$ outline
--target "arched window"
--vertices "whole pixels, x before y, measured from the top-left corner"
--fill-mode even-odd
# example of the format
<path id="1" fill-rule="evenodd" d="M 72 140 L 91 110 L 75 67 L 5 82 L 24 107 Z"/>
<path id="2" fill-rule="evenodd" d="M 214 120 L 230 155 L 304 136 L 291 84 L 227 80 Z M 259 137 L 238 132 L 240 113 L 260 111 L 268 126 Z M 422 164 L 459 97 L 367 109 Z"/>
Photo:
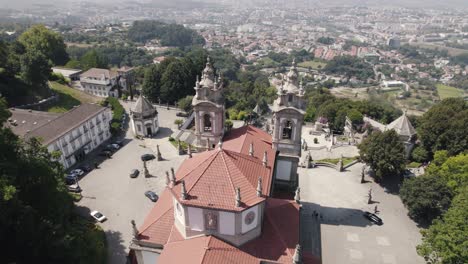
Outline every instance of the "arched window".
<path id="1" fill-rule="evenodd" d="M 283 128 L 282 135 L 282 139 L 291 139 L 292 135 L 292 125 L 291 121 L 286 121 L 285 126 Z"/>
<path id="2" fill-rule="evenodd" d="M 292 102 L 293 100 L 293 96 L 294 95 L 290 94 L 288 96 L 288 102 Z"/>
<path id="3" fill-rule="evenodd" d="M 209 114 L 205 114 L 203 118 L 204 130 L 205 131 L 210 131 L 212 130 L 211 117 Z"/>

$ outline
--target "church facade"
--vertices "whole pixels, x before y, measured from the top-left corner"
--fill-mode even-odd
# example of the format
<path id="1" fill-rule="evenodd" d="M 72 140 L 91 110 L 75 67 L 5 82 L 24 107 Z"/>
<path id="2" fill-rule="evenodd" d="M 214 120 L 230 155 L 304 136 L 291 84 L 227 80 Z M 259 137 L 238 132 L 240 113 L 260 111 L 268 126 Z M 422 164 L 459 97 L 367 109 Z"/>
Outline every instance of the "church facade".
<path id="1" fill-rule="evenodd" d="M 224 101 L 221 82 L 215 75 L 209 59 L 201 79 L 197 80 L 193 102 L 195 117 L 195 131 L 197 147 L 203 152 L 188 156 L 176 172 L 166 173 L 166 186 L 159 199 L 141 226 L 137 228 L 133 221 L 133 239 L 130 246 L 132 263 L 144 264 L 151 263 L 231 263 L 320 263 L 319 259 L 308 252 L 302 252 L 300 237 L 300 198 L 297 192 L 294 200 L 274 198 L 273 192 L 277 182 L 289 186 L 297 186 L 297 166 L 301 152 L 301 132 L 304 113 L 303 88 L 299 83 L 295 64 L 291 69 L 278 93 L 274 108 L 273 136 L 258 128 L 248 125 L 224 133 Z"/>

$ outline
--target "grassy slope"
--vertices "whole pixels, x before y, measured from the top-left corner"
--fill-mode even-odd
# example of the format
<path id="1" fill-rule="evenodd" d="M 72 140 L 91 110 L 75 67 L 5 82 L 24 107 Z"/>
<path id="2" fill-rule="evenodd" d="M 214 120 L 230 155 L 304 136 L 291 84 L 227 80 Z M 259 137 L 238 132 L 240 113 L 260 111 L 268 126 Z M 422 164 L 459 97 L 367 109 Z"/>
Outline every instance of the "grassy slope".
<path id="1" fill-rule="evenodd" d="M 446 98 L 453 97 L 461 97 L 463 96 L 463 92 L 461 90 L 454 87 L 449 86 L 441 84 L 437 84 L 437 89 L 439 96 L 441 100 Z"/>
<path id="2" fill-rule="evenodd" d="M 64 85 L 60 84 L 56 82 L 50 82 L 50 86 L 54 92 L 59 95 L 59 101 L 47 109 L 48 112 L 61 113 L 65 112 L 69 110 L 74 106 L 79 105 L 82 103 L 91 103 L 99 101 L 99 99 L 80 91 Z"/>
<path id="3" fill-rule="evenodd" d="M 319 67 L 320 65 L 322 70 L 326 65 L 326 63 L 316 60 L 312 60 L 314 61 L 305 61 L 298 64 L 299 67 L 303 67 L 307 68 L 309 67 L 313 69 L 320 69 Z"/>

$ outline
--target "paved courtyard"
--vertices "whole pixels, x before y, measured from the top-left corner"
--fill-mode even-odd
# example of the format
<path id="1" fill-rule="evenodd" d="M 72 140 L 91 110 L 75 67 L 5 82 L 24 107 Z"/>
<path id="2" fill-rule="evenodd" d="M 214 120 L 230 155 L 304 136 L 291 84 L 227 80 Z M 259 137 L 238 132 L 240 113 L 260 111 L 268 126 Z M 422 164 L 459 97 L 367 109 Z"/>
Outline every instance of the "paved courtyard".
<path id="1" fill-rule="evenodd" d="M 100 168 L 92 171 L 80 181 L 83 198 L 78 204 L 78 211 L 87 216 L 91 210 L 98 210 L 107 216 L 108 220 L 99 224 L 105 230 L 108 242 L 109 263 L 117 264 L 126 262 L 126 255 L 128 251 L 128 246 L 132 238 L 132 228 L 130 222 L 134 218 L 138 227 L 143 223 L 144 219 L 154 204 L 143 193 L 150 189 L 159 195 L 165 187 L 165 171 L 170 171 L 171 166 L 176 170 L 187 156 L 179 156 L 176 149 L 169 143 L 168 138 L 176 128 L 174 124 L 176 110 L 168 110 L 164 108 L 158 108 L 160 123 L 160 132 L 152 139 L 139 140 L 134 138 L 129 129 L 125 137 L 126 144 L 109 159 L 100 164 Z M 163 161 L 150 161 L 147 165 L 149 172 L 153 177 L 145 178 L 143 174 L 143 164 L 139 157 L 143 154 L 148 153 L 156 154 L 156 147 L 159 143 Z M 141 173 L 136 179 L 130 179 L 129 174 L 132 169 L 139 169 Z M 128 104 L 124 104 L 124 108 L 128 109 Z"/>
<path id="2" fill-rule="evenodd" d="M 362 164 L 358 163 L 341 173 L 331 168 L 321 167 L 310 169 L 300 169 L 301 202 L 303 201 L 304 214 L 302 228 L 302 238 L 305 243 L 305 249 L 319 254 L 321 248 L 322 259 L 324 264 L 346 263 L 373 264 L 411 264 L 424 263 L 423 259 L 417 255 L 415 247 L 419 244 L 421 237 L 415 223 L 407 217 L 407 212 L 397 195 L 387 193 L 379 186 L 366 177 L 367 183 L 360 184 Z M 373 212 L 377 204 L 380 216 L 383 220 L 383 226 L 374 225 L 362 215 L 364 211 Z M 368 190 L 372 188 L 373 204 L 367 204 Z M 318 217 L 314 217 L 314 211 L 319 213 Z"/>

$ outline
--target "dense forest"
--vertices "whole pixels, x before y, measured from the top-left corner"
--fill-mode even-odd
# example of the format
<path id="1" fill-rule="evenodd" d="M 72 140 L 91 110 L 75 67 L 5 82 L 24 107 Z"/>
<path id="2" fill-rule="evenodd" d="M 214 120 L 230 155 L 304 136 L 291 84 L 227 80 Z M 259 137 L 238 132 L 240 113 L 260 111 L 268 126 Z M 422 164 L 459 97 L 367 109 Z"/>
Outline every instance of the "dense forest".
<path id="1" fill-rule="evenodd" d="M 135 21 L 131 27 L 129 28 L 128 35 L 129 40 L 142 43 L 154 39 L 158 39 L 162 46 L 168 46 L 183 47 L 195 45 L 204 45 L 205 41 L 203 37 L 199 35 L 196 31 L 186 28 L 182 25 L 174 24 L 167 24 L 162 22 L 151 20 L 143 20 L 139 21 Z"/>
<path id="2" fill-rule="evenodd" d="M 359 58 L 346 55 L 347 56 L 338 56 L 334 58 L 325 66 L 324 71 L 330 74 L 338 74 L 345 75 L 349 79 L 355 77 L 361 81 L 365 81 L 370 78 L 374 78 L 374 73 L 372 65 Z"/>

